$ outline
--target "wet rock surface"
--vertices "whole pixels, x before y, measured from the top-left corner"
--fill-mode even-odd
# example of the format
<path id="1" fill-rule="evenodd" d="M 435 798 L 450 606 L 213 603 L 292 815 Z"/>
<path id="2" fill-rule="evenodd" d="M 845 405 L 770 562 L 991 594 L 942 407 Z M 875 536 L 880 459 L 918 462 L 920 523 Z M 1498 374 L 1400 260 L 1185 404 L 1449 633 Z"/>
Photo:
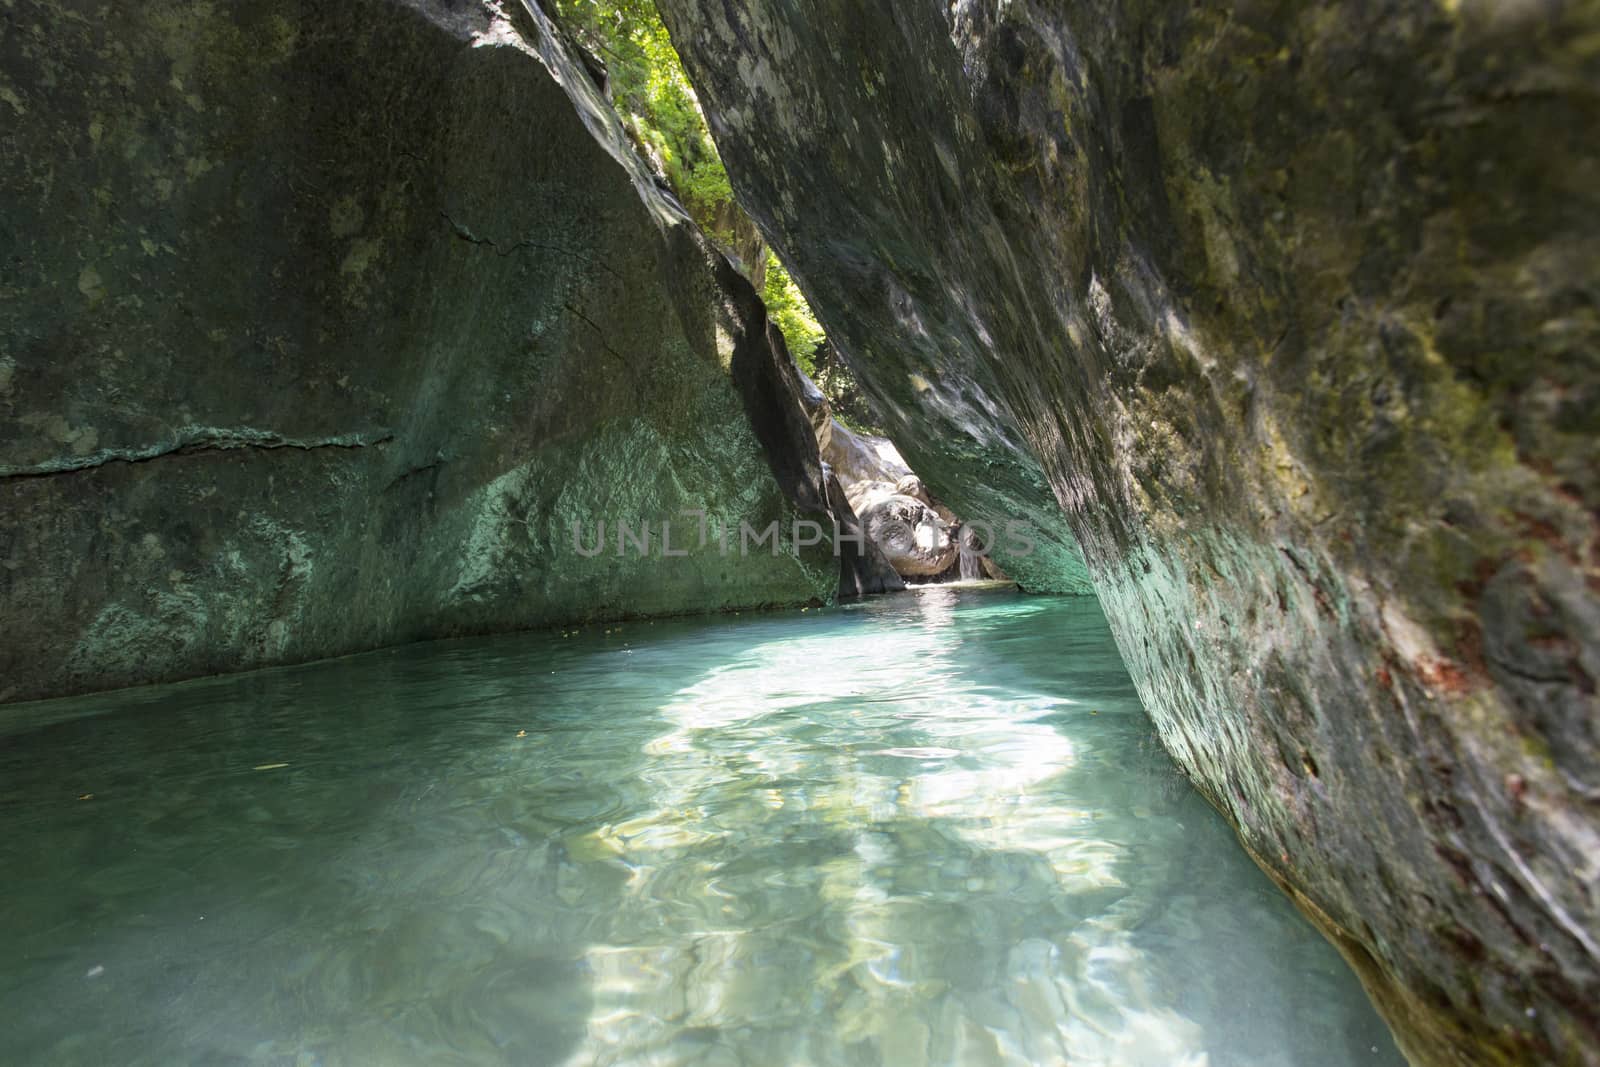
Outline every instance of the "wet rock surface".
<path id="1" fill-rule="evenodd" d="M 743 203 L 784 258 L 916 471 L 960 514 L 1063 513 L 1071 535 L 1041 518 L 1054 544 L 1080 545 L 1120 646 L 1164 741 L 1257 857 L 1355 962 L 1413 1060 L 1431 1063 L 1597 1062 L 1600 1039 L 1600 774 L 1596 413 L 1600 411 L 1600 170 L 1592 131 L 1600 127 L 1595 5 L 1451 4 L 1176 5 L 1156 2 L 887 4 L 662 2 Z M 1052 555 L 998 561 L 1028 586 L 1049 586 Z"/>
<path id="2" fill-rule="evenodd" d="M 396 642 L 576 620 L 828 599 L 840 582 L 830 553 L 726 555 L 699 544 L 691 508 L 758 528 L 828 507 L 814 442 L 773 422 L 784 403 L 764 314 L 750 289 L 651 182 L 571 56 L 526 10 L 432 0 L 305 6 L 185 3 L 134 6 L 106 21 L 43 0 L 18 0 L 0 21 L 0 597 L 0 702 L 317 658 Z M 649 559 L 617 545 L 616 522 L 654 527 Z M 593 548 L 597 523 L 608 526 L 603 552 L 589 558 L 574 550 L 573 522 Z M 674 553 L 663 556 L 662 521 L 673 520 Z"/>

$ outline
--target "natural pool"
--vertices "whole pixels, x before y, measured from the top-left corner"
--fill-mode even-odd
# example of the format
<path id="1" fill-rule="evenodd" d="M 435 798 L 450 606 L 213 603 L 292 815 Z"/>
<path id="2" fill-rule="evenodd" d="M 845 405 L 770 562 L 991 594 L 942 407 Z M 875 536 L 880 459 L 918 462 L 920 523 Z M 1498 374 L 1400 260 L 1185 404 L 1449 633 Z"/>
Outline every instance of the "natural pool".
<path id="1" fill-rule="evenodd" d="M 22 1064 L 990 1064 L 1134 1066 L 1399 1064 L 1399 1056 L 1348 968 L 1243 854 L 1218 816 L 1178 777 L 1154 740 L 1095 602 L 936 587 L 829 611 L 722 618 L 417 646 L 304 667 L 14 709 L 1 740 L 0 1062 Z"/>

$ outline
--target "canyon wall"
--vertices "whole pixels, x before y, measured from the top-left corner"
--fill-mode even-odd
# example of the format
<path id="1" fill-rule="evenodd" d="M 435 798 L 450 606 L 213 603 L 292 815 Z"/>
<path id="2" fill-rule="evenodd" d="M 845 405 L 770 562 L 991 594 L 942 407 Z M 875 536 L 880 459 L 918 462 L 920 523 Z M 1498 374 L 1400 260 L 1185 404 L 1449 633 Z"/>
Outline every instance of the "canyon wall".
<path id="1" fill-rule="evenodd" d="M 797 554 L 700 547 L 697 508 L 760 528 L 804 514 L 827 520 L 823 474 L 777 340 L 753 291 L 700 236 L 626 149 L 557 41 L 542 41 L 529 13 L 445 0 L 358 0 L 346 4 L 153 2 L 107 12 L 53 0 L 17 0 L 0 13 L 0 673 L 0 702 L 319 658 L 403 641 L 603 618 L 823 600 L 836 594 L 839 568 L 825 547 Z M 654 525 L 649 559 L 616 544 L 615 522 Z M 573 550 L 572 522 L 592 550 L 597 523 L 608 525 L 604 551 L 591 559 Z M 684 557 L 664 557 L 659 523 L 669 520 Z"/>
<path id="2" fill-rule="evenodd" d="M 1417 1063 L 1600 1063 L 1600 558 L 1596 432 L 1600 427 L 1600 5 L 1503 2 L 1173 3 L 1157 0 L 894 3 L 661 0 L 743 204 L 791 268 L 912 466 L 958 514 L 1007 513 L 1049 494 L 1083 552 L 1125 658 L 1164 741 L 1257 859 L 1345 951 Z"/>

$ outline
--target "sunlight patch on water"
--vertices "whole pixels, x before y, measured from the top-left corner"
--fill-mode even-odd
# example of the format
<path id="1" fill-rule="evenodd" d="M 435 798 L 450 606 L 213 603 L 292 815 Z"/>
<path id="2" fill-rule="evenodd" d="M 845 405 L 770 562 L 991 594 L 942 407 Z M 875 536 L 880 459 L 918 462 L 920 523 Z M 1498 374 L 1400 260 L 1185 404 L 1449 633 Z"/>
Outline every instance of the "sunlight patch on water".
<path id="1" fill-rule="evenodd" d="M 783 1019 L 785 999 L 806 994 L 793 1008 L 834 1019 L 832 1028 L 794 1034 L 805 1052 L 783 1062 L 850 1062 L 852 1049 L 870 1049 L 892 1063 L 981 1063 L 1206 1064 L 1206 1033 L 1145 990 L 1140 978 L 1152 966 L 1124 926 L 1104 916 L 1071 924 L 1064 939 L 1026 938 L 997 958 L 998 988 L 960 981 L 960 966 L 938 942 L 951 920 L 982 921 L 973 909 L 1006 906 L 1009 895 L 1056 896 L 1127 888 L 1116 871 L 1128 859 L 1120 841 L 1096 833 L 1097 812 L 1079 805 L 1059 783 L 1076 765 L 1074 743 L 1053 719 L 1079 703 L 1029 686 L 994 686 L 949 657 L 950 642 L 975 638 L 954 628 L 956 597 L 937 589 L 921 595 L 916 623 L 883 633 L 830 628 L 749 647 L 666 702 L 661 717 L 676 727 L 645 746 L 658 759 L 642 772 L 658 811 L 600 832 L 633 872 L 618 921 L 652 929 L 673 928 L 678 897 L 657 892 L 655 875 L 683 863 L 682 851 L 712 852 L 707 872 L 739 866 L 736 850 L 753 822 L 786 840 L 797 857 L 822 843 L 849 850 L 806 865 L 803 879 L 762 866 L 759 877 L 806 891 L 805 919 L 815 941 L 793 966 L 766 976 L 774 985 L 763 997 L 746 961 L 781 954 L 797 933 L 784 916 L 732 930 L 707 931 L 699 914 L 677 936 L 715 966 L 652 967 L 606 946 L 589 953 L 598 1009 L 571 1064 L 606 1062 L 608 1050 L 626 1049 L 630 1063 L 679 1063 L 669 1019 L 689 1028 L 718 1028 L 732 1021 Z M 990 623 L 1023 622 L 1049 608 L 1044 602 L 1006 601 L 987 605 Z M 760 1062 L 764 1043 L 723 1036 L 734 1062 Z M 1044 860 L 990 873 L 972 858 L 1011 855 Z M 726 913 L 759 888 L 724 883 L 715 890 Z M 721 835 L 684 832 L 685 813 L 729 827 Z M 730 975 L 743 985 L 744 1007 L 730 1011 Z M 885 740 L 924 741 L 873 748 Z M 741 799 L 740 783 L 757 786 Z"/>

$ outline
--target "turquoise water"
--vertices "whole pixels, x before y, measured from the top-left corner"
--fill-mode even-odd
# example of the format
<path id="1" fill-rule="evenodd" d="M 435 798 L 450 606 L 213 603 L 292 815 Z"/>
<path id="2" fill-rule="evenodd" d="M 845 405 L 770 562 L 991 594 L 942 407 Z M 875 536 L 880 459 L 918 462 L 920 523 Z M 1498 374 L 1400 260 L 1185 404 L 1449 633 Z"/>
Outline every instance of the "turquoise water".
<path id="1" fill-rule="evenodd" d="M 20 1064 L 1058 1064 L 1162 1067 L 1393 1064 L 1401 1061 L 1346 965 L 1246 859 L 1217 815 L 1179 778 L 1154 740 L 1095 603 L 936 587 L 848 608 L 434 644 L 291 669 L 17 709 L 1 742 L 0 1062 Z"/>

